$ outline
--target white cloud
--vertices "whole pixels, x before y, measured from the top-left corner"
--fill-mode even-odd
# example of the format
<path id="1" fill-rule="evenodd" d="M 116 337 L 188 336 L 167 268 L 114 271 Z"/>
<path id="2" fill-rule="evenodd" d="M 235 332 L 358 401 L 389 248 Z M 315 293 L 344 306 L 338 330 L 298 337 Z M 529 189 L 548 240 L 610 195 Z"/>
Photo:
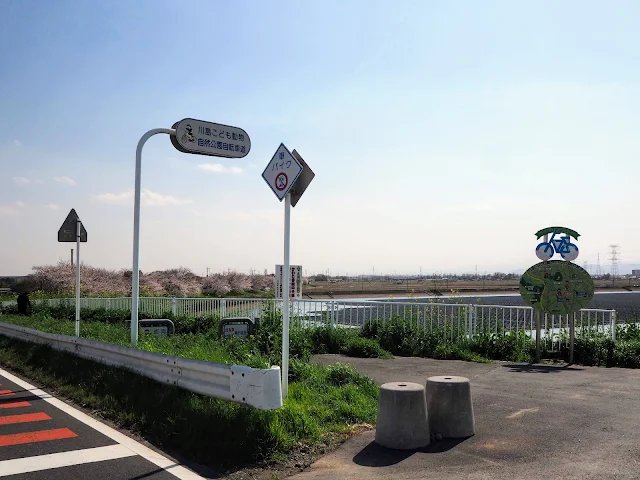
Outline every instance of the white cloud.
<path id="1" fill-rule="evenodd" d="M 16 206 L 21 207 L 21 208 L 26 206 L 26 204 L 24 202 L 20 201 L 16 201 L 15 204 Z"/>
<path id="2" fill-rule="evenodd" d="M 118 193 L 107 193 L 95 195 L 94 197 L 101 202 L 111 204 L 126 204 L 131 203 L 131 199 L 133 199 L 134 191 L 130 189 L 129 191 Z"/>
<path id="3" fill-rule="evenodd" d="M 72 179 L 68 177 L 64 176 L 59 176 L 61 177 L 54 177 L 54 179 L 56 182 L 63 183 L 70 185 L 76 185 L 76 182 Z"/>
<path id="4" fill-rule="evenodd" d="M 242 169 L 239 167 L 228 167 L 221 164 L 216 164 L 207 163 L 203 164 L 198 164 L 198 168 L 202 170 L 211 172 L 216 173 L 225 173 L 238 174 L 242 173 Z"/>
<path id="5" fill-rule="evenodd" d="M 178 198 L 170 195 L 166 195 L 151 191 L 147 189 L 142 189 L 141 194 L 141 200 L 143 205 L 148 206 L 179 206 L 188 204 L 192 202 L 192 200 Z M 128 191 L 117 193 L 107 193 L 96 195 L 94 198 L 103 203 L 119 205 L 129 205 L 133 203 L 134 193 L 133 189 Z"/>
<path id="6" fill-rule="evenodd" d="M 54 204 L 48 204 L 44 205 L 44 208 L 54 211 L 58 210 L 60 207 L 58 205 Z"/>
<path id="7" fill-rule="evenodd" d="M 14 205 L 0 205 L 0 217 L 5 216 L 15 216 L 20 214 L 20 210 Z"/>
<path id="8" fill-rule="evenodd" d="M 18 147 L 22 147 L 23 145 L 21 141 L 17 140 L 18 139 L 14 140 L 14 145 Z"/>
<path id="9" fill-rule="evenodd" d="M 31 183 L 29 179 L 25 177 L 13 177 L 12 179 L 15 185 L 22 186 L 27 185 Z"/>

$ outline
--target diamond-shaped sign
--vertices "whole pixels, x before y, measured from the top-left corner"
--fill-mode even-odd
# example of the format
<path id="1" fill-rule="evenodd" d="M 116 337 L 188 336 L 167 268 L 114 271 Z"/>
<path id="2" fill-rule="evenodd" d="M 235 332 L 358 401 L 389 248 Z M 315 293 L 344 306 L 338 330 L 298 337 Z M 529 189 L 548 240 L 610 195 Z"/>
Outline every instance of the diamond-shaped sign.
<path id="1" fill-rule="evenodd" d="M 266 182 L 281 202 L 298 178 L 303 170 L 302 166 L 294 156 L 289 151 L 284 144 L 281 143 L 278 149 L 264 171 L 262 175 Z"/>
<path id="2" fill-rule="evenodd" d="M 72 209 L 63 223 L 58 232 L 58 242 L 77 242 L 77 222 L 80 221 L 75 209 Z M 81 225 L 80 242 L 87 242 L 87 232 L 81 222 L 80 227 Z"/>
<path id="3" fill-rule="evenodd" d="M 296 158 L 303 168 L 302 172 L 293 186 L 291 192 L 291 206 L 295 207 L 304 192 L 315 176 L 315 174 L 295 149 L 294 148 L 292 155 Z"/>

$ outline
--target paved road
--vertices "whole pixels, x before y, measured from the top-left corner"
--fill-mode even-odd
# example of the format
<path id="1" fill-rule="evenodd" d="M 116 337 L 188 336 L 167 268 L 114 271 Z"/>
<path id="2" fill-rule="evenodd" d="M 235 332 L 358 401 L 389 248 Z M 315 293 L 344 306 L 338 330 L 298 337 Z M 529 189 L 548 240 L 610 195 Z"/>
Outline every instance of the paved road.
<path id="1" fill-rule="evenodd" d="M 0 369 L 0 476 L 13 480 L 58 480 L 80 479 L 105 480 L 126 479 L 173 480 L 177 479 L 192 480 L 203 478 L 182 466 L 74 408 L 4 370 Z"/>
<path id="2" fill-rule="evenodd" d="M 397 358 L 392 360 L 360 359 L 325 355 L 314 358 L 318 363 L 329 364 L 339 361 L 352 364 L 380 384 L 392 381 L 410 381 L 423 384 L 430 375 L 462 375 L 471 380 L 476 430 L 476 435 L 461 442 L 440 441 L 418 452 L 387 451 L 373 443 L 374 431 L 353 437 L 337 450 L 316 462 L 309 471 L 293 476 L 291 480 L 394 479 L 436 479 L 441 480 L 466 478 L 500 480 L 531 479 L 639 479 L 640 472 L 640 370 L 575 367 L 570 368 L 522 365 L 500 362 L 491 365 L 416 358 Z"/>

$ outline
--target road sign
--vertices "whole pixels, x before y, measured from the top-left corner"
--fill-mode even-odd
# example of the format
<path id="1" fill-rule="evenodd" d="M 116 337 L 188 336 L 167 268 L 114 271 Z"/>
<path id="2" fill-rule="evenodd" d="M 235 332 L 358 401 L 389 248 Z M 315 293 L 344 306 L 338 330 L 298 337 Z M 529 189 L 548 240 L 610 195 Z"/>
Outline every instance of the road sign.
<path id="1" fill-rule="evenodd" d="M 58 232 L 58 242 L 77 242 L 77 222 L 80 220 L 74 208 L 71 210 Z M 81 222 L 81 227 L 80 242 L 87 242 L 87 232 L 85 228 Z"/>
<path id="2" fill-rule="evenodd" d="M 251 144 L 248 134 L 242 128 L 187 118 L 172 125 L 177 133 L 171 135 L 171 141 L 175 148 L 184 153 L 196 154 L 232 158 L 242 158 L 250 152 Z"/>
<path id="3" fill-rule="evenodd" d="M 315 174 L 294 148 L 292 153 L 293 157 L 303 166 L 303 170 L 295 183 L 290 190 L 291 198 L 291 206 L 295 207 L 304 192 L 315 176 Z"/>
<path id="4" fill-rule="evenodd" d="M 289 151 L 284 144 L 281 144 L 264 171 L 262 176 L 279 200 L 282 201 L 303 171 L 303 167 L 293 155 Z"/>
<path id="5" fill-rule="evenodd" d="M 302 285 L 303 281 L 302 276 L 302 266 L 298 265 L 290 265 L 290 275 L 289 280 L 290 284 L 289 293 L 289 298 L 302 298 Z M 276 298 L 283 299 L 284 265 L 276 265 L 275 278 L 275 294 Z"/>

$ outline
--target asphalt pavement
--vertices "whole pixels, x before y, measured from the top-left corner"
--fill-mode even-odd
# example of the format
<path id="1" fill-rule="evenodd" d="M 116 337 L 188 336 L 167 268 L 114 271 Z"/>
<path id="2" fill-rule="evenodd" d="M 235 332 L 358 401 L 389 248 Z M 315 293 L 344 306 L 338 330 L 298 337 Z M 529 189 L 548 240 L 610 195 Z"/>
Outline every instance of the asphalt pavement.
<path id="1" fill-rule="evenodd" d="M 391 360 L 350 358 L 323 354 L 313 360 L 328 365 L 338 361 L 351 364 L 380 384 L 393 381 L 404 381 L 425 384 L 427 377 L 439 375 L 461 375 L 471 380 L 476 430 L 475 436 L 462 440 L 442 440 L 418 451 L 397 451 L 385 449 L 374 443 L 374 430 L 355 436 L 335 451 L 319 460 L 306 472 L 293 476 L 291 480 L 394 479 L 480 479 L 503 480 L 528 479 L 640 479 L 640 370 L 573 366 L 567 367 L 516 364 L 503 362 L 487 364 L 400 357 Z"/>
<path id="2" fill-rule="evenodd" d="M 80 479 L 105 480 L 126 479 L 173 480 L 177 479 L 192 480 L 203 478 L 176 462 L 89 416 L 6 371 L 0 369 L 0 477 L 15 480 L 59 480 Z"/>

